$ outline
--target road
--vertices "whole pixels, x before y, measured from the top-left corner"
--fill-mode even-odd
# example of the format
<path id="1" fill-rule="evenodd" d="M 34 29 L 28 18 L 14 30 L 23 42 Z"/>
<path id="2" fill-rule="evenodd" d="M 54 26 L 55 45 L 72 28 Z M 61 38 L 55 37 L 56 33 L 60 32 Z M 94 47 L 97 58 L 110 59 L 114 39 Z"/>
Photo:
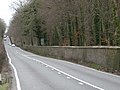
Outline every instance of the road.
<path id="1" fill-rule="evenodd" d="M 54 59 L 40 56 L 34 54 L 23 50 L 18 47 L 13 47 L 8 45 L 8 41 L 5 41 L 5 46 L 12 68 L 13 68 L 16 79 L 16 86 L 18 90 L 120 90 L 120 77 L 115 75 L 110 74 L 95 70 L 84 66 L 61 60 Z"/>

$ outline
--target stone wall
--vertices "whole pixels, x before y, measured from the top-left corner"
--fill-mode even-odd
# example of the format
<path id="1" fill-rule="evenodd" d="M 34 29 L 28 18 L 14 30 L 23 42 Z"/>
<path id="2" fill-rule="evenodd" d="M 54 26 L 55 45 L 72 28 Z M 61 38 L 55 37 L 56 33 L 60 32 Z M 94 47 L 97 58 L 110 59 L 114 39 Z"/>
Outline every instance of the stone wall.
<path id="1" fill-rule="evenodd" d="M 85 47 L 81 46 L 80 47 L 76 46 L 69 46 L 65 47 L 57 46 L 44 46 L 40 47 L 34 46 L 24 46 L 23 48 L 30 51 L 40 55 L 45 56 L 61 59 L 67 60 L 68 61 L 77 63 L 84 62 L 93 62 L 97 64 L 101 65 L 108 68 L 112 70 L 120 70 L 120 47 L 115 47 L 99 46 L 89 46 Z"/>

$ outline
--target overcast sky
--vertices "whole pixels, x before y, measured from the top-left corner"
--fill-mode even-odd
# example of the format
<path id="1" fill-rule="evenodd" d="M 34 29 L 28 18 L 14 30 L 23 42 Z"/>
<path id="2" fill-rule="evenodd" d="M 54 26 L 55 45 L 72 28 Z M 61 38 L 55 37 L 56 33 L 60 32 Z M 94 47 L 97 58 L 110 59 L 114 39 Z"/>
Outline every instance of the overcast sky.
<path id="1" fill-rule="evenodd" d="M 17 0 L 2 0 L 0 3 L 0 18 L 4 19 L 4 20 L 8 26 L 9 24 L 9 22 L 12 17 L 12 15 L 14 12 L 10 7 L 11 3 L 14 1 L 19 1 Z"/>

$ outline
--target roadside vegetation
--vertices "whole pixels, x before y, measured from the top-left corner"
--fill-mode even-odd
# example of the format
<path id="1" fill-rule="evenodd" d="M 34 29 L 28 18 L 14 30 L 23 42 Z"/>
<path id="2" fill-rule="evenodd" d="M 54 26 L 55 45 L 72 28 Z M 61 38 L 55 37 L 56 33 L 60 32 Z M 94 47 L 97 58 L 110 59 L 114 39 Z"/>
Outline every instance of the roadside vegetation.
<path id="1" fill-rule="evenodd" d="M 3 20 L 1 18 L 0 21 L 0 72 L 1 74 L 3 63 L 4 65 L 4 61 L 6 57 L 5 54 L 6 56 L 5 52 L 2 39 L 3 39 L 4 32 L 6 28 L 6 26 Z"/>
<path id="2" fill-rule="evenodd" d="M 0 73 L 2 77 L 2 82 L 0 86 L 0 90 L 8 90 L 9 86 L 8 82 L 9 84 L 9 80 L 8 80 L 10 76 L 9 73 L 10 68 L 9 67 L 8 61 L 6 55 L 5 49 L 3 43 L 4 31 L 5 33 L 6 26 L 5 22 L 1 19 L 0 20 Z"/>
<path id="3" fill-rule="evenodd" d="M 19 2 L 14 2 L 16 3 L 12 5 L 14 10 L 16 10 L 16 12 L 10 24 L 9 30 L 9 34 L 17 44 L 22 45 L 35 45 L 39 46 L 43 45 L 48 46 L 96 46 L 94 45 L 101 46 L 119 46 L 120 44 L 120 1 L 118 0 L 26 0 L 26 2 L 21 2 L 23 1 L 19 0 Z"/>
<path id="4" fill-rule="evenodd" d="M 5 85 L 0 85 L 0 90 L 8 90 L 8 84 L 3 84 Z"/>

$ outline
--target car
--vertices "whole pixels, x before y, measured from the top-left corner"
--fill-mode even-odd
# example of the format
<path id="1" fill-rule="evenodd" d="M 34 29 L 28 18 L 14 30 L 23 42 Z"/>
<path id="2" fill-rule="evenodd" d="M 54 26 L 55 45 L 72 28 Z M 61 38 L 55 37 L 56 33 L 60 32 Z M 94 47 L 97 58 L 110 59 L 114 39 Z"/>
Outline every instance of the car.
<path id="1" fill-rule="evenodd" d="M 13 47 L 15 47 L 15 44 L 10 45 Z"/>
<path id="2" fill-rule="evenodd" d="M 4 42 L 5 41 L 8 39 L 4 38 Z"/>
<path id="3" fill-rule="evenodd" d="M 9 46 L 11 46 L 11 43 L 8 43 Z"/>

